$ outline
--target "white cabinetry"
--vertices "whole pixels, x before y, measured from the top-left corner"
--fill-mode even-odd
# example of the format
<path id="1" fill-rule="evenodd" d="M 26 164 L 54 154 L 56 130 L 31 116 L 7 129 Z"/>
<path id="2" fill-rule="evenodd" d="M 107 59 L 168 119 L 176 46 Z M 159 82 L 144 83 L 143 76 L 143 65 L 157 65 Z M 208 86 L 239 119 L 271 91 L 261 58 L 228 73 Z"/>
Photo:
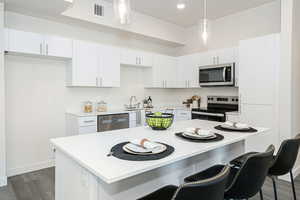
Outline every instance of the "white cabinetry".
<path id="1" fill-rule="evenodd" d="M 44 51 L 46 55 L 58 57 L 72 58 L 73 48 L 73 41 L 69 39 L 64 38 L 57 36 L 45 36 L 44 47 L 45 47 Z"/>
<path id="2" fill-rule="evenodd" d="M 152 67 L 153 65 L 153 55 L 149 53 L 137 51 L 132 50 L 128 49 L 122 49 L 121 54 L 121 64 L 133 66 L 137 66 Z"/>
<path id="3" fill-rule="evenodd" d="M 72 58 L 72 40 L 60 37 L 54 36 L 49 36 L 36 33 L 27 32 L 16 30 L 10 29 L 6 29 L 5 31 L 6 37 L 5 35 L 6 41 L 6 51 L 15 53 L 28 54 L 37 55 L 50 56 L 66 58 Z"/>
<path id="4" fill-rule="evenodd" d="M 66 114 L 66 131 L 68 136 L 78 135 L 81 134 L 96 133 L 97 131 L 97 116 L 85 116 L 79 117 L 75 115 L 71 114 Z"/>
<path id="5" fill-rule="evenodd" d="M 191 117 L 192 115 L 190 110 L 187 110 L 175 109 L 174 117 L 174 121 L 178 121 L 191 120 Z"/>
<path id="6" fill-rule="evenodd" d="M 160 88 L 177 88 L 177 82 L 178 84 L 177 77 L 177 58 L 169 56 L 159 55 L 155 55 L 154 58 L 154 64 L 152 68 L 148 69 L 146 74 L 145 74 L 147 82 L 147 87 Z"/>
<path id="7" fill-rule="evenodd" d="M 68 66 L 67 71 L 67 85 L 70 86 L 95 87 L 120 87 L 120 53 L 119 49 L 113 47 L 100 45 L 95 45 L 97 44 L 81 41 L 74 41 L 73 53 L 74 57 L 72 64 Z"/>
<path id="8" fill-rule="evenodd" d="M 199 66 L 197 62 L 198 56 L 198 54 L 192 54 L 194 55 L 190 55 L 179 57 L 178 68 L 178 74 L 177 78 L 178 82 L 178 86 L 181 88 L 199 88 Z"/>
<path id="9" fill-rule="evenodd" d="M 231 63 L 237 62 L 238 58 L 238 48 L 234 47 L 233 48 L 229 48 L 211 51 L 203 53 L 199 53 L 198 56 L 198 64 L 199 66 L 214 65 L 222 64 Z"/>
<path id="10" fill-rule="evenodd" d="M 243 41 L 240 42 L 239 53 L 239 87 L 241 114 L 241 120 L 248 123 L 271 128 L 270 134 L 264 134 L 251 138 L 246 141 L 246 147 L 247 151 L 263 151 L 271 144 L 278 145 L 279 135 L 277 125 L 278 116 L 277 107 L 277 93 L 278 71 L 280 63 L 280 34 L 274 34 L 267 36 L 261 37 Z"/>

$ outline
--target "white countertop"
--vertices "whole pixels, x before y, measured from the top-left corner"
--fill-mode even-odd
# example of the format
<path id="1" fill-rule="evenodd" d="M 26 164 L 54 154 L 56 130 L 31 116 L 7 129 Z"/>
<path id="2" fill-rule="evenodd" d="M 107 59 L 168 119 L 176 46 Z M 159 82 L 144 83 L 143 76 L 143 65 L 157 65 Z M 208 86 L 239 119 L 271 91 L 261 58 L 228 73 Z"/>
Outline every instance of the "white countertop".
<path id="1" fill-rule="evenodd" d="M 182 140 L 174 135 L 174 133 L 182 131 L 186 128 L 191 127 L 199 127 L 212 129 L 220 123 L 198 120 L 176 122 L 171 128 L 165 131 L 154 131 L 148 127 L 142 127 L 92 134 L 53 139 L 51 141 L 55 148 L 67 155 L 74 160 L 80 165 L 85 168 L 108 184 L 116 182 L 142 173 L 154 169 L 203 153 L 226 145 L 241 141 L 252 135 L 259 134 L 269 130 L 265 128 L 255 128 L 259 131 L 256 133 L 236 133 L 216 131 L 215 132 L 221 133 L 226 137 L 223 141 L 211 143 L 194 143 Z M 144 161 L 140 162 L 136 161 L 129 161 L 121 160 L 112 156 L 107 158 L 107 156 L 112 146 L 122 142 L 130 141 L 137 138 L 147 138 L 151 140 L 166 143 L 173 146 L 175 148 L 175 152 L 171 155 L 163 159 L 154 161 Z"/>
<path id="2" fill-rule="evenodd" d="M 117 110 L 110 110 L 106 112 L 93 112 L 89 113 L 79 112 L 67 112 L 67 114 L 76 115 L 74 116 L 81 117 L 94 116 L 103 115 L 118 114 L 120 114 L 129 113 L 133 111 Z"/>

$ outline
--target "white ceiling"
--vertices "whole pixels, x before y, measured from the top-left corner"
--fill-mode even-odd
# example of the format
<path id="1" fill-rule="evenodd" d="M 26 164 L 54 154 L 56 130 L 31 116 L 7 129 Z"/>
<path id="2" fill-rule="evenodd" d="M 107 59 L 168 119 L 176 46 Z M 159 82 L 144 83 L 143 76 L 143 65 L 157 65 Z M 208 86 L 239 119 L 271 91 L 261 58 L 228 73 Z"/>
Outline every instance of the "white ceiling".
<path id="1" fill-rule="evenodd" d="M 145 14 L 186 27 L 194 25 L 198 23 L 203 16 L 203 0 L 186 0 L 186 8 L 183 10 L 177 10 L 176 5 L 178 0 L 131 0 L 133 9 Z M 207 0 L 208 4 L 208 17 L 211 19 L 215 19 L 247 9 L 256 7 L 269 2 L 276 1 L 274 0 Z M 6 4 L 8 10 L 20 11 L 29 13 L 33 13 L 38 12 L 46 14 L 52 14 L 47 12 L 57 13 L 62 7 L 62 0 L 5 0 Z M 114 0 L 105 0 L 111 2 Z"/>
<path id="2" fill-rule="evenodd" d="M 176 7 L 178 0 L 131 0 L 132 7 L 133 9 L 148 15 L 171 22 L 186 27 L 191 26 L 197 24 L 203 15 L 203 0 L 185 0 L 186 4 L 186 8 L 183 10 L 178 10 Z M 208 16 L 210 19 L 214 19 L 226 16 L 240 11 L 259 6 L 263 4 L 268 3 L 275 0 L 207 0 L 208 6 Z M 106 0 L 111 2 L 114 0 Z"/>

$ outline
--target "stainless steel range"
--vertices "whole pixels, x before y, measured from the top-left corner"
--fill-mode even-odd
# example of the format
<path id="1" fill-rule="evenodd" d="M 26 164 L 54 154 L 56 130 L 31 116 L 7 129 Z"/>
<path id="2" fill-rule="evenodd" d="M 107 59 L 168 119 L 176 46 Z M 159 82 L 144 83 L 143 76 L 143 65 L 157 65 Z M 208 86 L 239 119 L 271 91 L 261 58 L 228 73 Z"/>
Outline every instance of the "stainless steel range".
<path id="1" fill-rule="evenodd" d="M 192 109 L 192 119 L 199 119 L 212 121 L 225 122 L 226 120 L 226 112 L 237 111 L 238 111 L 239 105 L 239 101 L 238 97 L 234 96 L 208 96 L 207 99 L 207 108 L 204 108 Z"/>

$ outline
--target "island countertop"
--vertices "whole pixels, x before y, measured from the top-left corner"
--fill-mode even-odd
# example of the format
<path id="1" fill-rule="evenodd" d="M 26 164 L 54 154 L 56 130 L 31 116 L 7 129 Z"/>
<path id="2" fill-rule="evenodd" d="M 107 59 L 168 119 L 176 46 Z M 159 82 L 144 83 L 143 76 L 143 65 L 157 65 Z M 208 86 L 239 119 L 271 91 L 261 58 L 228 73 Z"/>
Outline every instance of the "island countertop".
<path id="1" fill-rule="evenodd" d="M 225 132 L 216 130 L 213 128 L 221 123 L 199 120 L 188 120 L 190 121 L 175 122 L 172 127 L 165 131 L 154 131 L 148 127 L 140 127 L 92 134 L 75 136 L 62 138 L 51 139 L 51 144 L 59 151 L 66 155 L 93 174 L 109 184 L 164 166 L 172 163 L 204 153 L 224 146 L 245 140 L 248 137 L 268 131 L 268 129 L 255 127 L 259 132 L 253 133 Z M 110 157 L 106 157 L 112 147 L 118 143 L 130 141 L 134 139 L 146 138 L 153 141 L 156 141 L 168 144 L 175 148 L 175 152 L 164 159 L 152 161 L 129 161 L 121 160 L 112 156 Z M 180 132 L 189 127 L 193 127 L 210 129 L 217 133 L 221 133 L 225 137 L 223 141 L 208 143 L 195 143 L 183 140 L 174 135 L 176 132 Z"/>

